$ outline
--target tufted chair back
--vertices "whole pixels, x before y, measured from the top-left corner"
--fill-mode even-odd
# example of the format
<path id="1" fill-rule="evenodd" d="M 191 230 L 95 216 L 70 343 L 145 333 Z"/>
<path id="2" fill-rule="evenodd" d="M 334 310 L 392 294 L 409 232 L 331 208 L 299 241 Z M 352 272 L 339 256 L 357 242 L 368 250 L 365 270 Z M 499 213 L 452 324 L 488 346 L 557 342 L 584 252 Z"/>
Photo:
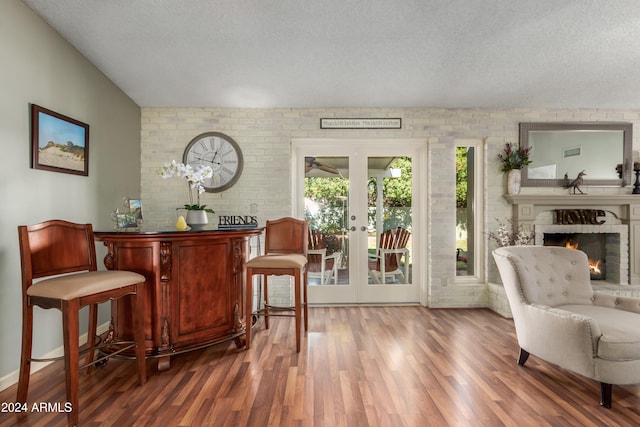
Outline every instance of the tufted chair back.
<path id="1" fill-rule="evenodd" d="M 494 256 L 497 262 L 502 273 L 504 269 L 512 268 L 513 283 L 506 283 L 510 280 L 503 280 L 506 292 L 508 287 L 514 287 L 513 291 L 519 293 L 523 303 L 531 303 L 554 307 L 571 304 L 582 304 L 591 305 L 593 300 L 593 290 L 591 286 L 588 259 L 584 252 L 570 248 L 549 246 L 513 246 L 495 249 Z"/>

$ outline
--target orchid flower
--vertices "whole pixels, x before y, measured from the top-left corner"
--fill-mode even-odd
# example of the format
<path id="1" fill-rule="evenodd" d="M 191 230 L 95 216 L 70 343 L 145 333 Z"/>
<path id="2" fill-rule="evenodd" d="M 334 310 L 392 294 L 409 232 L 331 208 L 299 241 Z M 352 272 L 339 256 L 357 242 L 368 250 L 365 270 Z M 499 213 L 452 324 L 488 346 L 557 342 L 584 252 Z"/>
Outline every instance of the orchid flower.
<path id="1" fill-rule="evenodd" d="M 200 165 L 194 168 L 190 165 L 186 165 L 182 163 L 177 163 L 174 159 L 171 163 L 167 163 L 156 172 L 164 179 L 175 177 L 183 177 L 188 181 L 189 189 L 189 204 L 185 204 L 183 208 L 190 210 L 204 210 L 213 213 L 212 209 L 206 209 L 206 205 L 200 205 L 200 194 L 206 191 L 203 185 L 204 181 L 213 176 L 213 169 L 209 166 L 204 166 Z M 196 204 L 193 203 L 192 189 L 196 189 Z"/>

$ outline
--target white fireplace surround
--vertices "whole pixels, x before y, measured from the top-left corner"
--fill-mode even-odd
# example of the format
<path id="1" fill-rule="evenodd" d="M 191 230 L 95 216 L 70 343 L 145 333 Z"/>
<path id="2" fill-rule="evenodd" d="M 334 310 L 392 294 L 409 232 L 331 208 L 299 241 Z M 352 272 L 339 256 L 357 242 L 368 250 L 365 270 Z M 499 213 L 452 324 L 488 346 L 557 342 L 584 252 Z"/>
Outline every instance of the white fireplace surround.
<path id="1" fill-rule="evenodd" d="M 633 285 L 640 285 L 640 196 L 628 194 L 587 194 L 579 195 L 557 194 L 546 195 L 540 194 L 504 195 L 505 200 L 512 205 L 514 225 L 521 225 L 527 229 L 536 231 L 536 244 L 542 244 L 543 233 L 588 233 L 595 232 L 620 234 L 620 279 L 616 286 Z M 602 225 L 580 224 L 553 224 L 553 213 L 554 209 L 598 209 L 606 212 L 605 221 Z"/>

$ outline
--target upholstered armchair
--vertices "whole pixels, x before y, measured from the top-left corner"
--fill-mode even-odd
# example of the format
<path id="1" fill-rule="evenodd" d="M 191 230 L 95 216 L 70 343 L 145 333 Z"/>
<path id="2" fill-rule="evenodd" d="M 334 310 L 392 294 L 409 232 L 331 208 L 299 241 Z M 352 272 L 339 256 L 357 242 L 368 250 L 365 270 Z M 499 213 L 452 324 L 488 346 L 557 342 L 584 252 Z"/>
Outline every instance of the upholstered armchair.
<path id="1" fill-rule="evenodd" d="M 593 291 L 590 281 L 589 265 L 586 254 L 581 251 L 562 247 L 546 246 L 512 246 L 495 249 L 493 255 L 499 270 L 511 308 L 520 350 L 518 364 L 524 365 L 530 354 L 601 383 L 601 405 L 610 408 L 611 402 L 612 384 L 623 385 L 640 383 L 640 298 L 621 297 Z"/>

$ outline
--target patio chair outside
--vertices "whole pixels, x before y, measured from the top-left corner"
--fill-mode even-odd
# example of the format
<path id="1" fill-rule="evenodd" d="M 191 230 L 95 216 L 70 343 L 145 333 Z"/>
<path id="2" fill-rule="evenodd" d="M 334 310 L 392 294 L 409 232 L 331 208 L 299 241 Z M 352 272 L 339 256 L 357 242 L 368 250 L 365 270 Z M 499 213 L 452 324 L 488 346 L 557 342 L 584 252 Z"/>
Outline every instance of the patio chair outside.
<path id="1" fill-rule="evenodd" d="M 385 284 L 388 277 L 395 280 L 397 275 L 401 279 L 401 283 L 409 284 L 409 272 L 410 256 L 407 246 L 411 233 L 402 227 L 398 227 L 384 232 L 380 235 L 379 247 L 376 255 L 369 260 L 369 275 L 375 284 Z M 404 271 L 401 267 L 401 261 L 404 256 Z"/>

